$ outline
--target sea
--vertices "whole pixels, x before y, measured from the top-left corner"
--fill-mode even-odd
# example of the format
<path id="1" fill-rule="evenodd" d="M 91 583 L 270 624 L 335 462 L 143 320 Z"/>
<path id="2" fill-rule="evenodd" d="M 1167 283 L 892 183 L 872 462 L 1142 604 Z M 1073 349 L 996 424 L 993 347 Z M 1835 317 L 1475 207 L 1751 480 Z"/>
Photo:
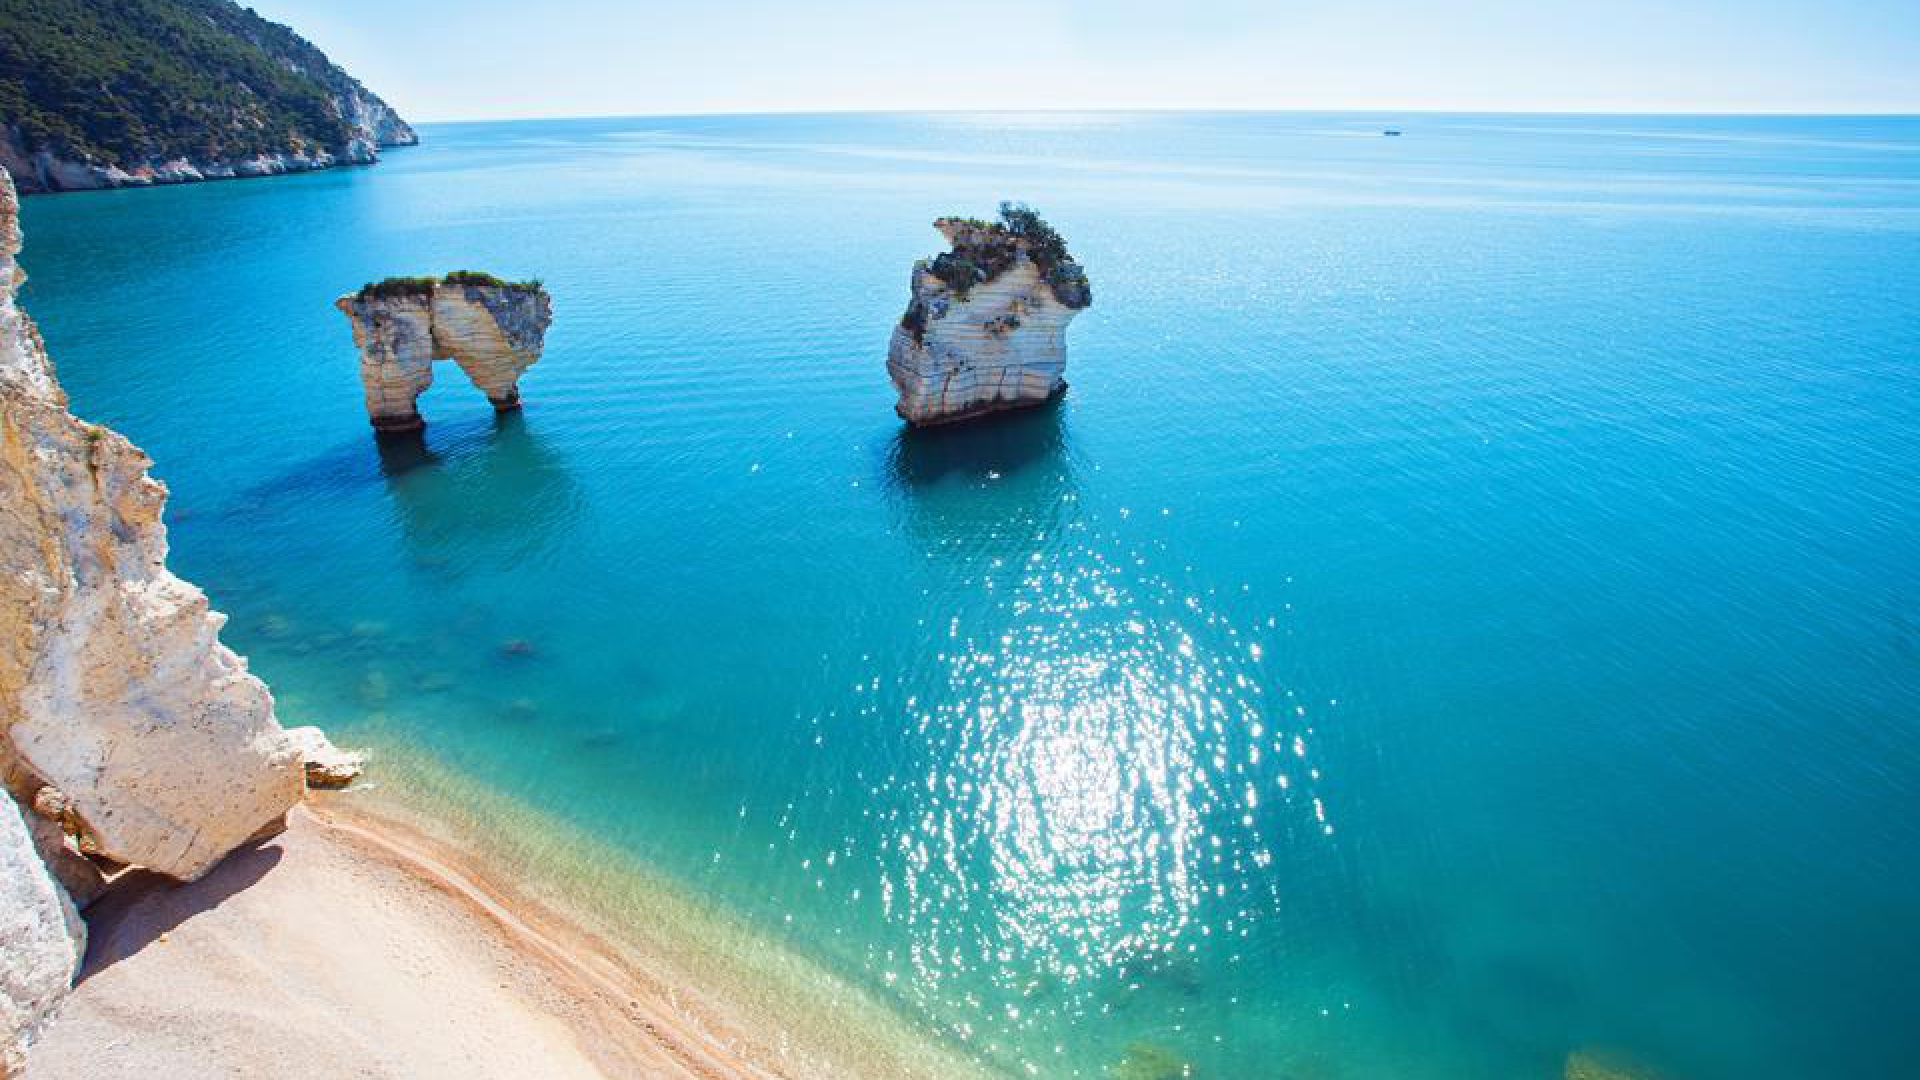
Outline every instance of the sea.
<path id="1" fill-rule="evenodd" d="M 275 690 L 281 717 L 374 752 L 368 786 L 516 838 L 544 891 L 600 891 L 602 915 L 720 967 L 765 957 L 990 1075 L 1168 1080 L 1555 1078 L 1594 1066 L 1678 1080 L 1896 1077 L 1920 1070 L 1913 981 L 1920 968 L 1920 118 L 1119 112 L 712 116 L 433 124 L 371 169 L 27 200 L 24 294 L 78 414 L 133 438 L 170 489 L 171 565 L 231 617 L 223 636 Z M 1087 270 L 1095 301 L 1069 329 L 1068 394 L 1055 405 L 945 430 L 910 431 L 897 419 L 883 361 L 915 260 L 943 249 L 933 218 L 992 215 L 1004 199 L 1040 209 Z M 555 317 L 519 413 L 498 417 L 451 363 L 422 400 L 423 437 L 375 440 L 364 415 L 350 327 L 332 301 L 372 279 L 462 269 L 544 281 Z"/>

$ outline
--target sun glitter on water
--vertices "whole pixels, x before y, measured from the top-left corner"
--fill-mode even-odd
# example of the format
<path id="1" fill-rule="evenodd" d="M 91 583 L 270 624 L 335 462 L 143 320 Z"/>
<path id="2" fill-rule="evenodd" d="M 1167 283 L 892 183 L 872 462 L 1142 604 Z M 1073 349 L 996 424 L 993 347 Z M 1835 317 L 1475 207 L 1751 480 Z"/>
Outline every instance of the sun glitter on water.
<path id="1" fill-rule="evenodd" d="M 918 739 L 913 753 L 873 790 L 891 809 L 891 839 L 879 854 L 883 917 L 906 930 L 906 955 L 874 957 L 896 989 L 970 1040 L 1028 1027 L 1048 1013 L 1071 1016 L 1097 1008 L 1147 981 L 1192 981 L 1200 938 L 1239 938 L 1283 900 L 1284 888 L 1271 874 L 1270 830 L 1331 836 L 1305 714 L 1263 674 L 1264 645 L 1189 589 L 1153 572 L 1149 555 L 1102 538 L 1070 524 L 1065 531 L 1092 539 L 1018 559 L 988 558 L 978 582 L 991 600 L 948 621 L 932 677 L 916 675 L 919 693 L 903 702 Z"/>

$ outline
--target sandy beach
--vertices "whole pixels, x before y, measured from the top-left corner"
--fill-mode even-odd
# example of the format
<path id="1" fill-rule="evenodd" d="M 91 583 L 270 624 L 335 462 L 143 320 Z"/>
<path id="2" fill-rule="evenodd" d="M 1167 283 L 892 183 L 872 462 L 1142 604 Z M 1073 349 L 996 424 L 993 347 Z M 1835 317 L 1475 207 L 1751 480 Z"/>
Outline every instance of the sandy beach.
<path id="1" fill-rule="evenodd" d="M 28 1075 L 36 1080 L 149 1080 L 325 1071 L 329 1075 L 372 1077 L 764 1077 L 792 1075 L 730 1054 L 601 945 L 549 912 L 509 900 L 487 886 L 459 854 L 391 822 L 378 822 L 333 804 L 296 808 L 284 834 L 236 852 L 204 879 L 181 887 L 157 878 L 130 883 L 88 913 L 92 941 L 85 970 L 71 998 L 34 1048 Z"/>

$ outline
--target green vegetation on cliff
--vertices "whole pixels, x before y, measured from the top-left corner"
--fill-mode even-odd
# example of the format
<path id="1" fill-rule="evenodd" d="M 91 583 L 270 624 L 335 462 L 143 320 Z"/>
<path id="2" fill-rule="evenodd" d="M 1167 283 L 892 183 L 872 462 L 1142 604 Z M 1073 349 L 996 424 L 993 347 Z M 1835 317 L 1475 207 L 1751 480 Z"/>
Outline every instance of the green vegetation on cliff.
<path id="1" fill-rule="evenodd" d="M 218 162 L 263 154 L 328 152 L 340 157 L 355 138 L 376 142 L 411 142 L 412 134 L 380 101 L 296 33 L 228 0 L 0 0 L 0 122 L 20 150 L 98 165 L 130 165 L 175 158 Z"/>
<path id="2" fill-rule="evenodd" d="M 915 266 L 945 284 L 955 300 L 964 302 L 973 287 L 993 280 L 1012 267 L 1024 252 L 1059 303 L 1075 311 L 1092 305 L 1092 292 L 1084 270 L 1068 251 L 1063 237 L 1034 210 L 1023 203 L 1001 202 L 999 221 L 947 216 L 934 222 L 952 237 L 952 249 Z M 923 341 L 929 316 L 926 300 L 919 293 L 917 276 L 916 293 L 899 323 L 919 342 Z M 989 332 L 1003 334 L 1019 327 L 1018 317 L 991 322 Z"/>
<path id="3" fill-rule="evenodd" d="M 535 279 L 518 282 L 507 281 L 489 273 L 469 270 L 455 270 L 440 278 L 429 276 L 397 276 L 363 285 L 356 295 L 362 299 L 387 298 L 406 296 L 429 296 L 438 285 L 491 287 L 525 291 L 540 291 L 543 287 L 542 281 Z"/>
<path id="4" fill-rule="evenodd" d="M 1090 305 L 1092 296 L 1083 268 L 1072 258 L 1061 235 L 1032 208 L 1022 203 L 1002 202 L 999 222 L 970 218 L 944 218 L 936 223 L 956 227 L 954 250 L 938 255 L 928 265 L 928 270 L 951 288 L 957 297 L 964 299 L 971 286 L 993 280 L 1010 267 L 1019 253 L 1024 251 L 1062 304 L 1076 310 Z"/>

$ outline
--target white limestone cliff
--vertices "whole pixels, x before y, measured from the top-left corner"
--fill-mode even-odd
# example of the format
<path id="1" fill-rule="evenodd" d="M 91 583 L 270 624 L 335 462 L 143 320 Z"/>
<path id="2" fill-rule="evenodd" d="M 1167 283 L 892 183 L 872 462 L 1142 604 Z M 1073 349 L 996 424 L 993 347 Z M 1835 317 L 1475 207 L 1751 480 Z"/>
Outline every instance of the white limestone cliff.
<path id="1" fill-rule="evenodd" d="M 16 305 L 18 236 L 15 194 L 9 179 L 0 180 L 0 506 L 0 763 L 7 771 L 56 790 L 90 852 L 181 878 L 197 877 L 228 851 L 283 814 L 304 793 L 300 755 L 276 722 L 269 691 L 217 637 L 225 617 L 210 611 L 205 594 L 165 568 L 164 486 L 148 475 L 149 459 L 120 435 L 72 416 L 32 322 Z"/>
<path id="2" fill-rule="evenodd" d="M 542 355 L 545 332 L 551 323 L 551 299 L 536 283 L 508 283 L 474 274 L 454 274 L 445 279 L 400 279 L 369 286 L 335 301 L 351 323 L 354 342 L 360 353 L 363 390 L 369 419 L 377 431 L 415 431 L 425 425 L 416 408 L 417 398 L 432 384 L 434 361 L 451 358 L 499 411 L 520 407 L 518 380 Z"/>
<path id="3" fill-rule="evenodd" d="M 1052 271 L 1044 273 L 1027 241 L 999 225 L 943 219 L 934 223 L 954 249 L 934 261 L 923 260 L 914 267 L 909 308 L 891 335 L 888 357 L 888 373 L 898 395 L 896 413 L 915 427 L 948 423 L 1007 409 L 1043 404 L 1065 392 L 1066 326 L 1092 300 L 1083 275 L 1064 251 Z"/>
<path id="4" fill-rule="evenodd" d="M 5 792 L 0 792 L 0 1077 L 16 1076 L 22 1068 L 26 1044 L 72 983 L 85 953 L 86 930 L 71 902 L 41 862 L 19 808 Z"/>
<path id="5" fill-rule="evenodd" d="M 335 746 L 320 728 L 311 725 L 287 729 L 287 736 L 300 750 L 304 766 L 307 786 L 311 789 L 336 789 L 348 787 L 363 774 L 366 762 L 366 754 L 359 751 L 344 750 Z"/>
<path id="6" fill-rule="evenodd" d="M 279 824 L 305 791 L 310 767 L 321 782 L 346 782 L 361 764 L 311 729 L 296 740 L 279 726 L 269 690 L 217 636 L 225 617 L 211 611 L 204 593 L 166 570 L 165 487 L 148 475 L 149 459 L 122 436 L 73 416 L 33 322 L 17 305 L 19 237 L 16 194 L 8 171 L 0 168 L 0 1077 L 17 1067 L 26 1038 L 71 982 L 85 937 L 72 909 L 110 887 L 100 869 L 132 864 L 186 881 L 198 877 L 234 848 Z"/>

